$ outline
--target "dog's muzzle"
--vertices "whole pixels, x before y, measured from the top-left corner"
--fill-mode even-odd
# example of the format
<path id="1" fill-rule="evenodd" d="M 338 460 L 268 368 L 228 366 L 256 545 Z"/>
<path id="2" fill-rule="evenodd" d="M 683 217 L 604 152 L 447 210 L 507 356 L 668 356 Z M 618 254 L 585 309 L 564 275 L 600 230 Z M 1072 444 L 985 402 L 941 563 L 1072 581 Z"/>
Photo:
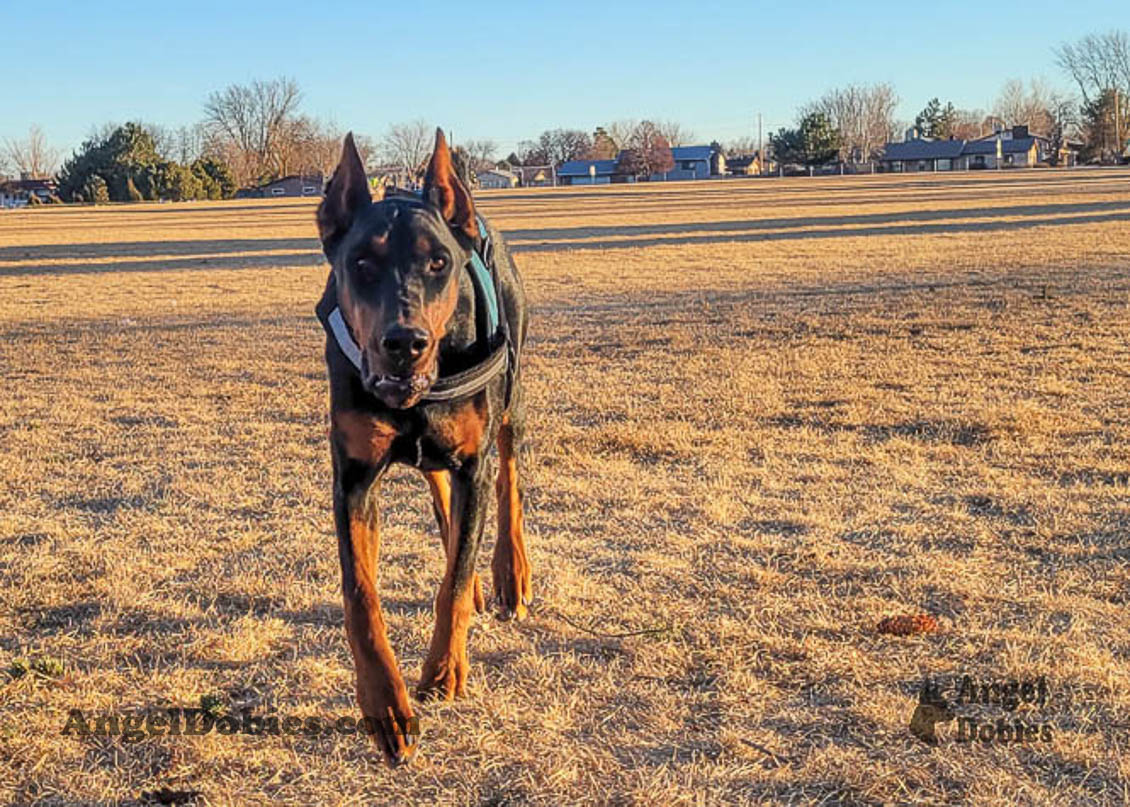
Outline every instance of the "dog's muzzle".
<path id="1" fill-rule="evenodd" d="M 423 372 L 410 372 L 404 375 L 371 372 L 367 355 L 363 355 L 360 368 L 363 382 L 367 390 L 387 405 L 394 408 L 406 408 L 415 404 L 429 391 L 435 381 L 434 373 Z"/>

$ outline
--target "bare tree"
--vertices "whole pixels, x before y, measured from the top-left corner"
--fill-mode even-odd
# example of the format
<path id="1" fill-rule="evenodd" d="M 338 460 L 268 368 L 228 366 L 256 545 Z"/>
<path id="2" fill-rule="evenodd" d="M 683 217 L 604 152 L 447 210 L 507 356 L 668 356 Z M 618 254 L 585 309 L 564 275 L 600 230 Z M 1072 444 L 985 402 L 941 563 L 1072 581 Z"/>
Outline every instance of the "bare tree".
<path id="1" fill-rule="evenodd" d="M 633 166 L 629 172 L 644 176 L 670 171 L 674 165 L 669 143 L 657 125 L 650 121 L 645 120 L 638 123 L 628 139 L 625 150 L 631 154 L 621 155 L 621 164 Z"/>
<path id="2" fill-rule="evenodd" d="M 686 145 L 693 141 L 695 137 L 693 132 L 675 121 L 667 120 L 669 121 L 660 121 L 655 124 L 660 133 L 665 137 L 669 145 L 673 147 Z"/>
<path id="3" fill-rule="evenodd" d="M 839 160 L 847 162 L 864 162 L 874 159 L 887 141 L 893 139 L 895 132 L 894 111 L 899 99 L 891 84 L 882 83 L 873 85 L 852 85 L 831 90 L 819 99 L 802 108 L 801 117 L 814 113 L 822 113 L 840 134 Z"/>
<path id="4" fill-rule="evenodd" d="M 748 136 L 743 136 L 729 141 L 725 144 L 727 156 L 746 156 L 754 154 L 757 150 L 758 145 L 755 138 Z"/>
<path id="5" fill-rule="evenodd" d="M 1080 124 L 1078 113 L 1079 106 L 1077 98 L 1067 93 L 1058 92 L 1053 94 L 1049 101 L 1048 111 L 1051 119 L 1051 129 L 1047 136 L 1050 140 L 1049 161 L 1054 166 L 1060 165 L 1068 138 L 1078 136 Z"/>
<path id="6" fill-rule="evenodd" d="M 876 157 L 883 146 L 895 136 L 895 108 L 898 104 L 898 95 L 890 84 L 862 85 L 852 85 L 830 90 L 814 102 L 801 108 L 801 117 L 815 112 L 822 113 L 840 134 L 840 160 L 852 163 L 866 162 Z"/>
<path id="7" fill-rule="evenodd" d="M 1057 64 L 1078 84 L 1085 108 L 1093 111 L 1099 107 L 1109 106 L 1113 113 L 1114 154 L 1122 155 L 1126 122 L 1122 114 L 1123 102 L 1130 93 L 1130 38 L 1123 30 L 1112 30 L 1101 34 L 1089 34 L 1074 43 L 1065 43 L 1056 49 Z M 1102 135 L 1100 151 L 1107 151 L 1106 136 Z"/>
<path id="8" fill-rule="evenodd" d="M 627 148 L 639 124 L 638 120 L 628 119 L 614 121 L 605 127 L 608 135 L 619 149 Z"/>
<path id="9" fill-rule="evenodd" d="M 149 134 L 153 141 L 155 151 L 164 160 L 175 160 L 177 149 L 177 136 L 175 130 L 161 124 L 138 121 L 136 122 Z"/>
<path id="10" fill-rule="evenodd" d="M 1084 104 L 1090 103 L 1104 92 L 1118 88 L 1124 92 L 1130 90 L 1130 39 L 1124 31 L 1112 30 L 1101 34 L 1089 34 L 1074 43 L 1065 43 L 1055 49 L 1057 63 L 1078 85 Z"/>
<path id="11" fill-rule="evenodd" d="M 980 109 L 956 109 L 952 124 L 952 133 L 955 138 L 966 140 L 976 139 L 992 131 L 985 128 L 985 112 Z"/>
<path id="12" fill-rule="evenodd" d="M 201 123 L 189 126 L 182 126 L 174 132 L 174 145 L 173 152 L 175 161 L 188 165 L 206 155 L 206 134 Z"/>
<path id="13" fill-rule="evenodd" d="M 379 146 L 383 159 L 387 162 L 395 165 L 408 177 L 418 180 L 423 176 L 424 164 L 430 155 L 435 137 L 435 129 L 422 118 L 410 122 L 391 125 Z"/>
<path id="14" fill-rule="evenodd" d="M 224 90 L 212 93 L 205 105 L 205 123 L 216 144 L 225 152 L 235 158 L 233 166 L 238 180 L 242 182 L 280 176 L 284 171 L 285 136 L 293 122 L 301 96 L 297 82 L 288 78 L 277 78 L 269 81 L 256 80 L 247 85 L 231 85 Z"/>
<path id="15" fill-rule="evenodd" d="M 499 145 L 493 140 L 487 139 L 472 139 L 461 144 L 466 151 L 471 161 L 470 168 L 474 171 L 486 170 L 494 166 Z"/>
<path id="16" fill-rule="evenodd" d="M 538 151 L 546 156 L 546 162 L 558 166 L 568 161 L 581 158 L 592 149 L 592 139 L 588 133 L 580 130 L 572 129 L 554 129 L 542 132 L 537 142 Z"/>
<path id="17" fill-rule="evenodd" d="M 53 175 L 58 165 L 59 151 L 49 146 L 42 130 L 38 125 L 32 125 L 29 129 L 27 138 L 22 140 L 9 138 L 4 140 L 3 147 L 4 155 L 20 174 L 26 174 L 32 178 L 43 178 Z"/>
<path id="18" fill-rule="evenodd" d="M 280 166 L 283 173 L 318 174 L 329 175 L 337 163 L 341 150 L 341 143 L 344 135 L 334 126 L 303 115 L 288 121 L 280 139 Z M 366 155 L 362 154 L 363 161 Z"/>
<path id="19" fill-rule="evenodd" d="M 1033 133 L 1043 136 L 1049 136 L 1055 126 L 1051 112 L 1052 107 L 1057 99 L 1057 94 L 1045 81 L 1038 79 L 1031 79 L 1027 90 L 1022 80 L 1012 79 L 1005 83 L 994 105 L 994 114 L 1004 120 L 1009 125 L 1027 125 Z"/>
<path id="20" fill-rule="evenodd" d="M 367 135 L 354 132 L 354 144 L 367 171 L 377 158 L 378 160 L 379 151 L 373 139 Z M 338 153 L 335 158 L 340 155 L 340 149 L 338 149 Z"/>
<path id="21" fill-rule="evenodd" d="M 549 163 L 550 159 L 547 153 L 537 141 L 523 140 L 518 143 L 515 155 L 518 159 L 520 165 L 526 166 L 545 165 Z"/>

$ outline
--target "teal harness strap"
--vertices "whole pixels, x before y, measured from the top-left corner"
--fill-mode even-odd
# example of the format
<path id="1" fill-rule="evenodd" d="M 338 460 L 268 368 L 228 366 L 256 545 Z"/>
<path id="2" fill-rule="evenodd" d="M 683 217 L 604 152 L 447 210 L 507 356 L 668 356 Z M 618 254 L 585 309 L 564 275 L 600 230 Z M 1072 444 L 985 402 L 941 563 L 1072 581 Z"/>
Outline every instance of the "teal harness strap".
<path id="1" fill-rule="evenodd" d="M 499 325 L 499 309 L 495 283 L 490 271 L 486 265 L 479 250 L 473 250 L 469 266 L 472 273 L 472 278 L 480 293 L 479 295 L 485 303 L 487 318 L 487 333 L 491 335 L 497 332 Z M 483 253 L 489 243 L 489 236 L 483 220 L 477 216 L 479 231 L 484 244 Z"/>

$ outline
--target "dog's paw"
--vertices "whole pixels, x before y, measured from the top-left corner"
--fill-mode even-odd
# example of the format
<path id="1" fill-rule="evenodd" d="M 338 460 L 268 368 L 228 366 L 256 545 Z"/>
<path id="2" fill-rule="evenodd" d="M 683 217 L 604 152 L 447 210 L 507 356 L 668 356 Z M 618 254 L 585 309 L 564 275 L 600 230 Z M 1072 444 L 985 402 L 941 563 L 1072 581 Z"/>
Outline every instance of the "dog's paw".
<path id="1" fill-rule="evenodd" d="M 410 761 L 418 747 L 420 731 L 418 719 L 414 715 L 406 698 L 404 703 L 368 709 L 362 708 L 365 714 L 363 725 L 383 754 L 386 762 L 392 767 L 397 767 Z"/>
<path id="2" fill-rule="evenodd" d="M 466 681 L 469 670 L 469 663 L 465 653 L 460 655 L 448 655 L 435 660 L 429 658 L 425 663 L 423 672 L 416 691 L 416 696 L 420 701 L 437 700 L 450 701 L 457 697 L 463 697 L 466 692 Z"/>

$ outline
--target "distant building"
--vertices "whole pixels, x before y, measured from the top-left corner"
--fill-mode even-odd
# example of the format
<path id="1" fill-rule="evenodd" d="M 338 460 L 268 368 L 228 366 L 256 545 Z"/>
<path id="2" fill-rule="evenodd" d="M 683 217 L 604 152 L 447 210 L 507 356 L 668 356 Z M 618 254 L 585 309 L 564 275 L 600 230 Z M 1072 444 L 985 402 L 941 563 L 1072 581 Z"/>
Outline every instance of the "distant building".
<path id="1" fill-rule="evenodd" d="M 1053 157 L 1053 145 L 1049 139 L 1029 133 L 1028 126 L 1015 126 L 983 137 L 967 141 L 959 139 L 938 140 L 916 136 L 916 132 L 911 129 L 906 140 L 887 144 L 880 162 L 885 171 L 902 173 L 1032 167 L 1049 163 Z M 1066 144 L 1060 150 L 1057 164 L 1067 166 L 1075 165 L 1075 150 Z"/>
<path id="2" fill-rule="evenodd" d="M 267 198 L 290 197 L 319 197 L 323 195 L 324 177 L 321 173 L 302 175 L 289 175 L 254 188 L 247 188 L 241 189 L 235 194 L 235 198 Z"/>
<path id="3" fill-rule="evenodd" d="M 752 154 L 729 156 L 725 157 L 726 172 L 733 176 L 739 176 L 760 175 L 762 172 L 762 164 L 760 154 L 756 152 Z"/>
<path id="4" fill-rule="evenodd" d="M 31 203 L 31 197 L 35 197 L 38 202 L 46 203 L 51 201 L 56 193 L 57 185 L 54 179 L 48 178 L 33 178 L 24 173 L 19 180 L 0 181 L 0 207 L 22 207 Z"/>
<path id="5" fill-rule="evenodd" d="M 564 163 L 557 171 L 558 184 L 565 185 L 608 184 L 615 181 L 619 182 L 626 181 L 623 177 L 617 174 L 617 160 L 613 159 L 603 160 L 575 160 Z"/>
<path id="6" fill-rule="evenodd" d="M 892 142 L 887 144 L 880 162 L 884 170 L 894 172 L 946 171 L 964 169 L 964 165 L 961 161 L 962 152 L 966 144 L 965 140 L 937 140 L 916 137 L 900 142 Z"/>
<path id="7" fill-rule="evenodd" d="M 519 166 L 514 169 L 518 176 L 520 186 L 528 187 L 553 186 L 556 182 L 556 173 L 554 167 L 550 165 L 543 166 Z"/>
<path id="8" fill-rule="evenodd" d="M 724 175 L 727 169 L 727 160 L 722 152 L 710 146 L 686 146 L 671 148 L 673 167 L 667 171 L 654 173 L 647 179 L 654 181 L 700 179 Z M 622 155 L 622 150 L 615 159 L 597 160 L 580 159 L 566 162 L 557 170 L 558 184 L 566 185 L 606 184 L 637 181 L 635 177 L 622 174 L 618 170 L 619 161 Z"/>
<path id="9" fill-rule="evenodd" d="M 651 180 L 705 179 L 714 176 L 723 175 L 726 171 L 726 158 L 720 151 L 708 145 L 703 146 L 686 146 L 672 147 L 671 152 L 674 163 L 673 168 L 666 172 L 652 174 Z"/>
<path id="10" fill-rule="evenodd" d="M 476 174 L 480 188 L 487 189 L 501 189 L 512 188 L 518 185 L 519 179 L 518 175 L 513 172 L 502 169 L 491 169 L 480 171 Z"/>

